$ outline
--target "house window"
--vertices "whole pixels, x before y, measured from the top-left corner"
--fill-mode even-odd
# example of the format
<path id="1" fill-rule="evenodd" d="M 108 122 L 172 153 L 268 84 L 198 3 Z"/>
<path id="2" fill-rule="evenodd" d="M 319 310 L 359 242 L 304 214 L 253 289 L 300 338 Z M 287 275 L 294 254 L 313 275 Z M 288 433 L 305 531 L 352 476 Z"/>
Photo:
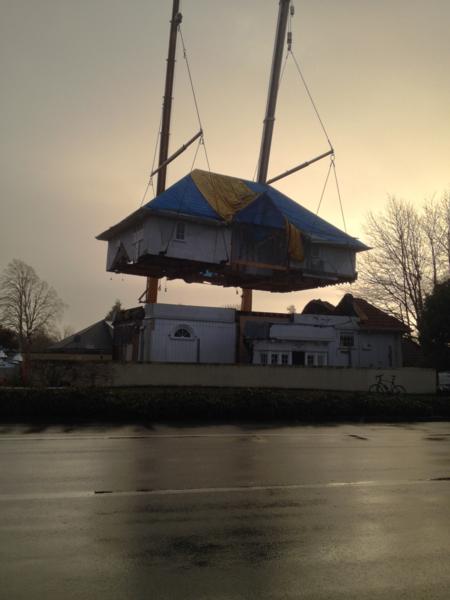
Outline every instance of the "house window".
<path id="1" fill-rule="evenodd" d="M 323 352 L 311 352 L 305 354 L 305 366 L 312 367 L 323 367 L 327 366 L 327 353 Z"/>
<path id="2" fill-rule="evenodd" d="M 284 365 L 288 365 L 289 363 L 289 355 L 285 353 L 282 353 L 281 356 L 281 364 Z"/>
<path id="3" fill-rule="evenodd" d="M 278 363 L 278 357 L 279 359 L 278 353 L 272 353 L 271 356 L 271 364 L 273 365 L 277 365 Z"/>
<path id="4" fill-rule="evenodd" d="M 185 241 L 185 223 L 180 221 L 181 222 L 177 222 L 176 226 L 175 235 L 175 239 L 178 241 Z"/>
<path id="5" fill-rule="evenodd" d="M 319 353 L 316 355 L 317 359 L 317 366 L 320 367 L 326 366 L 326 362 L 327 357 L 326 354 L 320 353 Z"/>
<path id="6" fill-rule="evenodd" d="M 173 337 L 176 338 L 182 338 L 187 339 L 192 338 L 192 334 L 187 328 L 183 327 L 180 327 L 174 332 Z"/>
<path id="7" fill-rule="evenodd" d="M 267 365 L 268 361 L 268 357 L 267 353 L 260 353 L 260 363 L 263 365 Z"/>
<path id="8" fill-rule="evenodd" d="M 340 335 L 340 346 L 343 347 L 349 348 L 354 347 L 354 336 L 355 335 L 351 334 L 344 333 Z"/>

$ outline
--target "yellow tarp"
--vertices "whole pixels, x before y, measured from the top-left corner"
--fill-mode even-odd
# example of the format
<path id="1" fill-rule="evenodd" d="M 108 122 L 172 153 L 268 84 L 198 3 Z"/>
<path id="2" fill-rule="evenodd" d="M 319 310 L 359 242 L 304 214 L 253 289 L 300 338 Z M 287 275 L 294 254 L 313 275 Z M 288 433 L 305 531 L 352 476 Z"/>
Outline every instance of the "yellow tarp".
<path id="1" fill-rule="evenodd" d="M 286 226 L 288 238 L 288 253 L 291 258 L 300 262 L 304 260 L 304 250 L 301 232 L 293 225 L 290 222 L 286 221 Z"/>
<path id="2" fill-rule="evenodd" d="M 231 221 L 236 212 L 244 208 L 254 201 L 259 194 L 253 191 L 240 179 L 197 169 L 191 172 L 191 176 L 195 184 L 201 193 L 213 209 L 226 221 Z M 300 262 L 304 260 L 304 250 L 301 233 L 296 227 L 286 220 L 286 233 L 288 237 L 288 253 L 291 258 Z"/>
<path id="3" fill-rule="evenodd" d="M 191 172 L 191 177 L 199 190 L 213 209 L 226 221 L 231 221 L 235 213 L 244 208 L 254 200 L 258 194 L 250 189 L 244 182 L 237 178 L 211 173 L 197 169 Z"/>

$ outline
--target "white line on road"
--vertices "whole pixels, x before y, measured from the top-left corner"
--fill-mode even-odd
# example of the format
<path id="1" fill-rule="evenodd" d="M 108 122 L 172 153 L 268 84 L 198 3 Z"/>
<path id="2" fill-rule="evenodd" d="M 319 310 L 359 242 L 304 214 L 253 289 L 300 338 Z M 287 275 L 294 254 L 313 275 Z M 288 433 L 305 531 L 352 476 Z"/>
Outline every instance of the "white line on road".
<path id="1" fill-rule="evenodd" d="M 164 496 L 210 494 L 240 493 L 251 492 L 282 491 L 292 491 L 304 489 L 322 489 L 326 488 L 406 486 L 440 482 L 449 483 L 450 478 L 443 477 L 441 478 L 391 481 L 385 480 L 378 481 L 374 480 L 350 482 L 330 482 L 303 484 L 269 485 L 216 487 L 169 489 L 110 490 L 104 489 L 97 490 L 38 493 L 10 494 L 0 494 L 0 501 L 52 500 L 53 499 L 101 497 L 154 496 Z"/>

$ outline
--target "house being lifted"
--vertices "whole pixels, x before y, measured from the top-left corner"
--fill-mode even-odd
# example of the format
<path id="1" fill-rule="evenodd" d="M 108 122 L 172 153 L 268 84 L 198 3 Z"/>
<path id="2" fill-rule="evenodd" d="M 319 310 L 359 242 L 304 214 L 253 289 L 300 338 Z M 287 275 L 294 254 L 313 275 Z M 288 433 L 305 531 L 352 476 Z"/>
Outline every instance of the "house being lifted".
<path id="1" fill-rule="evenodd" d="M 353 282 L 356 278 L 355 253 L 368 249 L 364 244 L 336 228 L 269 185 L 198 170 L 194 170 L 154 199 L 100 235 L 98 239 L 108 241 L 107 270 L 156 278 L 181 279 L 189 283 L 195 282 L 279 292 L 310 289 L 338 283 Z"/>
<path id="2" fill-rule="evenodd" d="M 331 156 L 330 170 L 334 163 L 334 152 L 329 138 L 330 150 L 269 180 L 268 167 L 284 42 L 289 14 L 294 14 L 290 0 L 280 0 L 274 51 L 256 182 L 195 169 L 166 190 L 165 186 L 167 165 L 197 139 L 203 143 L 203 134 L 199 117 L 200 131 L 169 158 L 168 149 L 176 39 L 182 18 L 179 12 L 179 0 L 174 0 L 173 4 L 160 144 L 159 166 L 151 175 L 158 175 L 156 197 L 121 221 L 99 235 L 97 239 L 108 242 L 107 271 L 147 277 L 145 301 L 151 304 L 157 303 L 158 280 L 162 278 L 183 280 L 188 283 L 205 283 L 243 288 L 241 310 L 252 311 L 252 289 L 274 292 L 289 292 L 354 281 L 357 276 L 355 264 L 356 253 L 368 249 L 365 245 L 312 213 L 274 188 L 270 184 L 323 158 Z M 292 34 L 287 32 L 288 53 L 291 52 Z"/>

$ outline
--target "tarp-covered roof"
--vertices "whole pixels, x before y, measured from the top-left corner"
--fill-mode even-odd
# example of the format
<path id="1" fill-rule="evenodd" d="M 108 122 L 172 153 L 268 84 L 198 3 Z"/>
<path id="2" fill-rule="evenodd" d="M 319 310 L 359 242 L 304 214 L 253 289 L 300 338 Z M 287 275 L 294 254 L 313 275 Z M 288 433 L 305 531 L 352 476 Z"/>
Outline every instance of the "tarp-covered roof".
<path id="1" fill-rule="evenodd" d="M 323 242 L 350 247 L 357 251 L 366 250 L 367 246 L 330 224 L 269 185 L 198 170 L 194 170 L 166 190 L 135 213 L 138 218 L 149 212 L 170 212 L 205 219 L 210 219 L 220 222 L 241 222 L 279 228 L 284 227 L 286 221 L 314 241 Z M 109 239 L 122 228 L 129 219 L 127 219 L 100 235 L 99 239 Z"/>

